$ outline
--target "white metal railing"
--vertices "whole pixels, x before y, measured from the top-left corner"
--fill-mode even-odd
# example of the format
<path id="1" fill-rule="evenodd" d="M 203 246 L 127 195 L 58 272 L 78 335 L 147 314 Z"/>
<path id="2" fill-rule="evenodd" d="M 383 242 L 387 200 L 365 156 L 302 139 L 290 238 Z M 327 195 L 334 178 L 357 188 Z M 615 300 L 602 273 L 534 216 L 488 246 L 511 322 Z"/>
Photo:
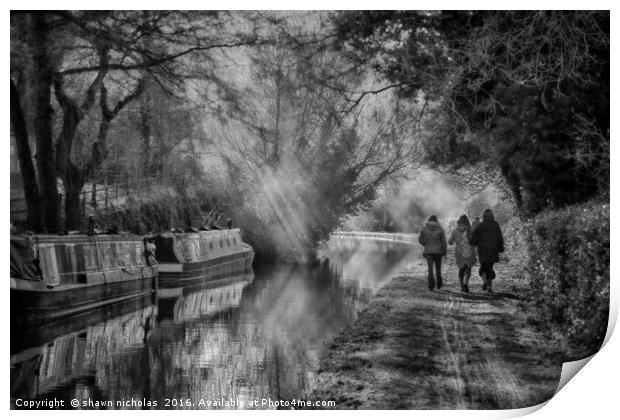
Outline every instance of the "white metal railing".
<path id="1" fill-rule="evenodd" d="M 416 234 L 381 232 L 346 231 L 336 231 L 331 234 L 331 238 L 339 238 L 364 239 L 397 243 L 403 243 L 408 244 L 417 242 L 418 235 Z"/>

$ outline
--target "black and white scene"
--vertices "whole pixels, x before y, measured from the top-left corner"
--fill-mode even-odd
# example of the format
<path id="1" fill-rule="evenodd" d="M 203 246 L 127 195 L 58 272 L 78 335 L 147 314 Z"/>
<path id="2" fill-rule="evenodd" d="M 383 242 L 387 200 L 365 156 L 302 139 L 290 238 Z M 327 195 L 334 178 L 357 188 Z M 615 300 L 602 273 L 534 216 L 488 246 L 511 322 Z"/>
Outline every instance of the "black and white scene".
<path id="1" fill-rule="evenodd" d="M 593 356 L 602 348 L 610 321 L 610 11 L 589 10 L 349 10 L 343 11 L 11 10 L 10 15 L 10 409 L 267 410 L 506 410 L 540 406 L 558 391 L 564 363 Z"/>

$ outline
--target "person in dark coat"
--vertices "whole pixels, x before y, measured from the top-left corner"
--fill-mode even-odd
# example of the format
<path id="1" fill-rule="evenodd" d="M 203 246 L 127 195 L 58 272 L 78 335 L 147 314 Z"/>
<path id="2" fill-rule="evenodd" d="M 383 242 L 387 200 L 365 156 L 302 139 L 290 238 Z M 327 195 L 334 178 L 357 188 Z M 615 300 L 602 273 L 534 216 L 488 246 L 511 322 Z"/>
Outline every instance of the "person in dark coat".
<path id="1" fill-rule="evenodd" d="M 418 239 L 419 243 L 424 246 L 423 255 L 427 261 L 428 265 L 428 286 L 431 291 L 435 289 L 435 277 L 433 271 L 433 267 L 435 267 L 437 284 L 436 282 L 437 289 L 442 288 L 441 261 L 442 257 L 447 254 L 447 245 L 445 233 L 436 216 L 432 215 L 420 232 Z"/>
<path id="2" fill-rule="evenodd" d="M 499 261 L 499 253 L 504 252 L 504 244 L 503 237 L 500 226 L 495 220 L 491 209 L 486 209 L 483 213 L 483 220 L 472 233 L 470 243 L 476 247 L 480 264 L 479 274 L 483 280 L 483 289 L 492 292 L 492 281 L 496 276 L 492 266 Z"/>
<path id="3" fill-rule="evenodd" d="M 476 216 L 473 223 L 472 222 L 471 228 L 472 232 L 476 229 L 481 222 L 480 219 L 480 217 Z"/>

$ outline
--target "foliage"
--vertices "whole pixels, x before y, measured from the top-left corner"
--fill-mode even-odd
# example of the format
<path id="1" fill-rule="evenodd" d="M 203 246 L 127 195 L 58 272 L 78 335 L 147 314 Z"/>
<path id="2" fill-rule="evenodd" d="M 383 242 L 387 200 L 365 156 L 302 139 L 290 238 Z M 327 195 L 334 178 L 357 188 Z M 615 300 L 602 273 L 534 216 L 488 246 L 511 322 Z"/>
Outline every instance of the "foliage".
<path id="1" fill-rule="evenodd" d="M 174 179 L 179 195 L 186 196 L 186 187 L 209 179 L 214 173 L 205 162 L 217 155 L 227 164 L 232 178 L 217 185 L 218 191 L 233 190 L 248 197 L 266 228 L 280 227 L 283 238 L 296 237 L 302 248 L 309 247 L 335 226 L 340 216 L 373 198 L 375 187 L 413 161 L 415 157 L 406 130 L 393 126 L 394 96 L 374 104 L 354 92 L 361 81 L 358 75 L 339 71 L 349 61 L 328 48 L 330 36 L 320 13 L 234 12 L 139 11 L 53 11 L 41 13 L 16 12 L 11 15 L 11 81 L 19 91 L 28 126 L 42 120 L 46 129 L 29 133 L 37 142 L 37 173 L 46 183 L 42 192 L 46 229 L 56 229 L 58 201 L 57 177 L 62 180 L 66 228 L 76 229 L 85 215 L 80 214 L 81 189 L 90 181 L 100 184 L 136 182 L 145 177 L 160 176 Z M 351 96 L 358 96 L 355 103 L 368 108 L 365 112 L 343 112 Z M 34 102 L 37 118 L 27 111 Z M 401 106 L 400 115 L 406 115 L 409 110 Z M 20 144 L 29 142 L 25 133 Z"/>
<path id="2" fill-rule="evenodd" d="M 483 211 L 488 208 L 492 208 L 492 204 L 489 202 L 489 198 L 486 195 L 478 194 L 470 200 L 466 207 L 466 214 L 470 216 L 472 223 L 475 219 L 475 217 L 479 217 L 481 221 Z"/>
<path id="3" fill-rule="evenodd" d="M 347 60 L 323 48 L 321 42 L 314 42 L 313 24 L 305 22 L 299 24 L 293 19 L 275 29 L 276 43 L 255 48 L 237 60 L 250 64 L 245 66 L 238 65 L 236 99 L 229 108 L 229 120 L 216 125 L 215 143 L 226 165 L 228 188 L 245 199 L 232 207 L 253 225 L 262 242 L 273 244 L 279 255 L 286 256 L 295 254 L 302 259 L 313 253 L 317 241 L 325 238 L 337 225 L 343 215 L 352 213 L 374 199 L 377 187 L 417 160 L 416 148 L 409 131 L 397 127 L 397 116 L 411 111 L 406 107 L 398 107 L 398 100 L 390 93 L 360 100 L 362 107 L 354 112 L 342 112 L 349 105 L 339 89 L 354 90 L 360 81 L 347 75 L 338 77 L 333 74 Z M 317 82 L 326 74 L 330 83 Z M 251 208 L 255 217 L 249 217 L 250 212 L 239 207 Z"/>
<path id="4" fill-rule="evenodd" d="M 546 327 L 551 326 L 553 330 L 566 337 L 571 348 L 571 357 L 581 358 L 591 354 L 599 349 L 605 336 L 609 316 L 610 256 L 610 205 L 598 202 L 591 202 L 570 206 L 559 210 L 542 212 L 526 225 L 526 229 L 530 255 L 529 270 L 533 295 L 533 306 L 540 325 Z"/>
<path id="5" fill-rule="evenodd" d="M 96 223 L 104 229 L 115 227 L 122 231 L 140 234 L 165 232 L 173 228 L 185 228 L 189 219 L 199 224 L 205 219 L 208 208 L 200 199 L 188 197 L 180 197 L 174 193 L 154 198 L 133 202 L 122 208 L 109 211 L 101 210 L 96 216 Z"/>
<path id="6" fill-rule="evenodd" d="M 425 143 L 429 162 L 456 171 L 475 165 L 489 164 L 498 170 L 476 171 L 473 181 L 478 183 L 485 174 L 490 181 L 500 172 L 513 193 L 517 206 L 527 212 L 537 212 L 548 206 L 560 207 L 566 204 L 583 201 L 609 190 L 609 12 L 583 11 L 457 11 L 438 12 L 418 11 L 373 11 L 369 12 L 341 12 L 334 16 L 340 49 L 362 65 L 373 68 L 395 85 L 400 95 L 418 102 L 422 98 L 433 103 L 423 126 L 428 132 Z"/>
<path id="7" fill-rule="evenodd" d="M 67 228 L 76 228 L 80 222 L 79 205 L 80 192 L 85 183 L 93 178 L 109 153 L 108 134 L 113 121 L 131 103 L 140 97 L 149 86 L 156 85 L 171 96 L 184 92 L 189 79 L 198 79 L 211 86 L 213 92 L 218 93 L 214 57 L 220 50 L 257 43 L 259 29 L 255 17 L 245 13 L 164 11 L 55 11 L 39 12 L 13 11 L 11 15 L 11 82 L 17 87 L 26 119 L 26 132 L 16 138 L 21 143 L 28 142 L 30 137 L 36 141 L 37 171 L 43 217 L 43 229 L 55 230 L 59 227 L 57 177 L 62 179 L 65 195 L 65 223 Z M 96 120 L 96 129 L 83 130 L 87 119 Z M 31 157 L 21 154 L 22 166 L 26 168 Z M 148 144 L 148 130 L 144 130 L 143 141 Z M 22 176 L 27 176 L 30 171 L 22 171 Z M 30 185 L 32 181 L 27 179 L 24 185 Z"/>
<path id="8" fill-rule="evenodd" d="M 210 191 L 202 188 L 194 188 L 182 194 L 174 187 L 162 185 L 154 185 L 149 190 L 140 192 L 132 191 L 116 205 L 108 207 L 100 207 L 93 211 L 98 226 L 104 230 L 112 228 L 137 234 L 158 233 L 169 231 L 174 228 L 184 230 L 190 227 L 196 228 L 204 225 L 209 215 L 214 215 L 217 201 Z M 217 215 L 223 215 L 219 211 Z"/>

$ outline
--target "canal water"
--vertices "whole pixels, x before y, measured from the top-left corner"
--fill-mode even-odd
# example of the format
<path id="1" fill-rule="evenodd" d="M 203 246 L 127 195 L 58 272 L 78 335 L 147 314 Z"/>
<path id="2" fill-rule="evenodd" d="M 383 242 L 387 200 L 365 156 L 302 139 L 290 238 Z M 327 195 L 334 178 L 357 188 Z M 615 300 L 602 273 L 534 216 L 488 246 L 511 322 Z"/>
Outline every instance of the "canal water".
<path id="1" fill-rule="evenodd" d="M 323 263 L 315 267 L 278 266 L 227 279 L 200 290 L 159 290 L 158 295 L 118 306 L 36 330 L 26 332 L 11 328 L 11 405 L 15 408 L 25 400 L 63 400 L 66 407 L 72 399 L 95 404 L 111 402 L 114 408 L 213 408 L 215 401 L 243 402 L 245 409 L 251 399 L 291 400 L 301 398 L 312 382 L 322 344 L 355 319 L 358 308 L 392 276 L 420 258 L 418 246 L 363 240 L 332 240 L 320 253 Z"/>

